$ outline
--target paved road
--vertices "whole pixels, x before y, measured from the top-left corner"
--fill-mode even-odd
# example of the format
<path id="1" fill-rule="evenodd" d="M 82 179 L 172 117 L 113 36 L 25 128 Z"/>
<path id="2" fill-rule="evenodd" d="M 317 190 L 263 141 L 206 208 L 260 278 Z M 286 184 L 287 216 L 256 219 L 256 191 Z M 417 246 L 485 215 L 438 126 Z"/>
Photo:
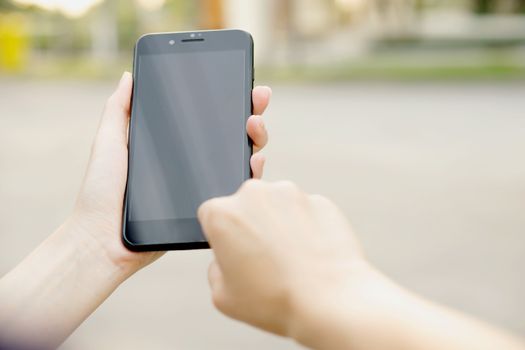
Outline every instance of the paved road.
<path id="1" fill-rule="evenodd" d="M 371 260 L 396 280 L 422 294 L 525 334 L 525 190 L 525 83 L 436 83 L 353 83 L 319 86 L 275 86 L 273 102 L 267 116 L 272 141 L 266 152 L 269 159 L 266 175 L 268 179 L 291 178 L 309 190 L 330 196 L 341 205 L 351 219 Z M 90 145 L 104 100 L 113 85 L 93 82 L 39 82 L 0 80 L 0 248 L 0 274 L 4 273 L 58 226 L 70 211 L 85 168 Z M 126 282 L 70 339 L 69 344 L 99 349 L 295 349 L 296 345 L 226 319 L 211 308 L 205 274 L 210 257 L 209 251 L 171 253 Z"/>

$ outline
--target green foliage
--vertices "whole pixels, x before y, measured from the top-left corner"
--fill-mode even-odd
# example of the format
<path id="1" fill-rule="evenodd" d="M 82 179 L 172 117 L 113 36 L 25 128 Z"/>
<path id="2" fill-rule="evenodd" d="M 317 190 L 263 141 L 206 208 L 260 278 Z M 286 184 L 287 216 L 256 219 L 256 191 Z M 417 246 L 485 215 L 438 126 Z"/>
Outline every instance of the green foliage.
<path id="1" fill-rule="evenodd" d="M 0 11 L 3 10 L 9 10 L 15 8 L 15 7 L 11 1 L 7 0 L 0 0 Z"/>
<path id="2" fill-rule="evenodd" d="M 510 10 L 509 7 L 509 1 L 497 0 L 471 0 L 473 11 L 478 14 L 483 15 L 491 14 L 500 11 L 504 9 L 513 13 L 518 13 L 525 14 L 525 0 L 514 0 L 510 1 Z"/>
<path id="3" fill-rule="evenodd" d="M 493 1 L 489 0 L 474 0 L 474 12 L 480 14 L 488 14 L 490 13 L 492 9 Z"/>

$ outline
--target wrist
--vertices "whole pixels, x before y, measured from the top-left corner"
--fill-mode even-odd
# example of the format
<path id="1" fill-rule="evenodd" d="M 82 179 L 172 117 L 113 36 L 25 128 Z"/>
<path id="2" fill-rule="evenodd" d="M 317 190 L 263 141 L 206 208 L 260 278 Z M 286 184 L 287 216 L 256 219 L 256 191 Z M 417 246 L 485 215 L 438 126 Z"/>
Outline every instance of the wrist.
<path id="1" fill-rule="evenodd" d="M 73 213 L 55 233 L 58 239 L 68 246 L 70 249 L 75 250 L 75 258 L 80 266 L 95 266 L 94 272 L 101 277 L 105 277 L 108 280 L 117 285 L 123 282 L 137 270 L 130 263 L 126 263 L 125 259 L 120 259 L 118 255 L 112 252 L 111 248 L 108 248 L 109 240 L 100 239 L 99 236 L 105 236 L 99 234 L 97 228 L 91 226 L 87 220 L 77 213 Z"/>
<path id="2" fill-rule="evenodd" d="M 82 246 L 90 252 L 93 257 L 106 265 L 108 271 L 113 271 L 123 281 L 139 270 L 160 257 L 165 253 L 161 251 L 147 252 L 137 252 L 131 251 L 124 246 L 121 234 L 122 227 L 120 209 L 115 212 L 108 212 L 90 211 L 77 207 L 63 226 L 67 226 L 74 236 L 80 241 Z"/>
<path id="3" fill-rule="evenodd" d="M 292 316 L 290 321 L 289 336 L 301 344 L 314 349 L 359 349 L 364 348 L 378 335 L 377 330 L 383 316 L 383 306 L 395 299 L 397 287 L 364 260 L 353 263 L 350 267 L 344 268 L 336 274 L 315 283 L 322 286 L 313 292 L 312 289 L 304 289 L 295 295 Z M 359 346 L 364 343 L 364 347 Z"/>
<path id="4" fill-rule="evenodd" d="M 0 280 L 0 308 L 3 312 L 0 316 L 0 338 L 21 343 L 21 348 L 27 342 L 38 344 L 48 344 L 53 348 L 59 344 L 125 280 L 127 273 L 110 262 L 105 256 L 100 254 L 93 241 L 83 234 L 72 221 L 68 220 L 59 228 L 16 267 Z M 24 335 L 28 333 L 35 334 L 34 338 L 26 339 Z"/>

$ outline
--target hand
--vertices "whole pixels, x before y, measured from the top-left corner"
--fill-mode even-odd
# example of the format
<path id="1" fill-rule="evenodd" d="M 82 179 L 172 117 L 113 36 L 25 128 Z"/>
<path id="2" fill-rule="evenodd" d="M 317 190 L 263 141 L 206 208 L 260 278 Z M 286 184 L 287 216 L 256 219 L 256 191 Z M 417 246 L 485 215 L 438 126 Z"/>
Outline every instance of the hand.
<path id="1" fill-rule="evenodd" d="M 82 232 L 82 236 L 89 237 L 97 249 L 103 252 L 110 262 L 122 269 L 125 273 L 130 274 L 160 257 L 163 252 L 148 252 L 142 253 L 132 252 L 125 248 L 121 241 L 121 230 L 123 205 L 127 174 L 128 148 L 128 129 L 130 113 L 130 102 L 133 82 L 131 74 L 126 72 L 122 77 L 117 89 L 107 101 L 93 147 L 89 164 L 82 188 L 73 214 L 66 224 Z M 253 143 L 254 154 L 251 159 L 251 166 L 254 177 L 258 178 L 262 176 L 265 158 L 258 152 L 266 145 L 268 137 L 263 120 L 261 116 L 268 105 L 271 95 L 271 90 L 267 87 L 255 87 L 253 91 L 253 115 L 247 120 L 247 132 Z"/>
<path id="2" fill-rule="evenodd" d="M 127 167 L 127 138 L 132 80 L 130 73 L 124 73 L 117 89 L 108 100 L 93 147 L 87 173 L 73 213 L 70 218 L 41 244 L 15 268 L 0 279 L 0 348 L 56 348 L 131 274 L 160 256 L 163 253 L 136 253 L 126 250 L 121 241 L 121 224 Z M 267 135 L 261 116 L 253 116 L 248 119 L 247 131 L 254 143 L 254 152 L 258 151 L 267 143 Z M 261 115 L 268 104 L 271 93 L 270 88 L 258 87 L 253 90 L 253 111 Z M 257 153 L 250 159 L 254 176 L 261 177 L 264 158 Z"/>
<path id="3" fill-rule="evenodd" d="M 366 350 L 393 349 L 419 350 L 458 349 L 525 349 L 524 344 L 517 338 L 465 316 L 429 302 L 401 288 L 373 268 L 366 262 L 345 218 L 335 205 L 321 196 L 305 194 L 289 181 L 270 184 L 257 180 L 250 180 L 234 195 L 207 201 L 199 208 L 198 215 L 216 258 L 209 267 L 209 281 L 212 291 L 212 299 L 218 309 L 229 316 L 277 334 L 291 337 L 307 347 L 317 349 Z"/>
<path id="4" fill-rule="evenodd" d="M 256 180 L 250 180 L 233 196 L 209 200 L 199 208 L 198 217 L 217 259 L 209 267 L 209 277 L 213 301 L 217 308 L 227 315 L 280 335 L 292 336 L 298 326 L 296 322 L 299 317 L 297 311 L 307 305 L 316 305 L 321 308 L 338 307 L 339 294 L 369 269 L 366 264 L 348 223 L 336 206 L 326 199 L 317 195 L 307 195 L 292 183 L 282 182 L 271 184 Z"/>

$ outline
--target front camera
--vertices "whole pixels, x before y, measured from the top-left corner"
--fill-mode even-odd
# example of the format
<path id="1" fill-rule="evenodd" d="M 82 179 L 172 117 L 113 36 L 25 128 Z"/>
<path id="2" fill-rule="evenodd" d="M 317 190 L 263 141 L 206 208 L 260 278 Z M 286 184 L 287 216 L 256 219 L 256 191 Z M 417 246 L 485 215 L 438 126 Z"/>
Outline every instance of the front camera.
<path id="1" fill-rule="evenodd" d="M 169 43 L 170 45 L 174 45 L 175 43 L 175 41 L 174 40 L 170 40 Z"/>
<path id="2" fill-rule="evenodd" d="M 193 33 L 189 35 L 191 36 L 189 37 L 194 38 L 195 37 L 195 33 Z"/>

